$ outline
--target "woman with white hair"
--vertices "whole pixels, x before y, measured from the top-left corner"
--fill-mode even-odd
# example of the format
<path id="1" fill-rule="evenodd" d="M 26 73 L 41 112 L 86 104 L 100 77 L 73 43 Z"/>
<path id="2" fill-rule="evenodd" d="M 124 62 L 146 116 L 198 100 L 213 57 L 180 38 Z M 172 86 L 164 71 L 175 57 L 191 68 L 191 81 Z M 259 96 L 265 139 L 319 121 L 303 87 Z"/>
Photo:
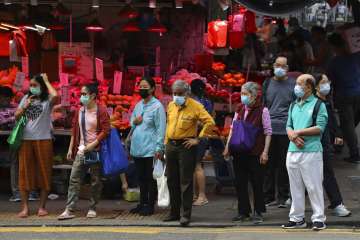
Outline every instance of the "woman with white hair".
<path id="1" fill-rule="evenodd" d="M 265 207 L 263 189 L 263 166 L 268 162 L 268 154 L 272 132 L 270 116 L 267 108 L 263 106 L 261 99 L 261 88 L 256 82 L 248 82 L 242 86 L 241 95 L 241 103 L 234 117 L 232 127 L 224 153 L 225 158 L 230 155 L 234 157 L 234 163 L 235 181 L 238 200 L 238 215 L 232 220 L 235 222 L 242 222 L 250 219 L 251 208 L 248 191 L 248 181 L 252 184 L 254 196 L 254 211 L 252 219 L 255 224 L 263 222 L 263 218 L 262 214 L 266 211 Z"/>

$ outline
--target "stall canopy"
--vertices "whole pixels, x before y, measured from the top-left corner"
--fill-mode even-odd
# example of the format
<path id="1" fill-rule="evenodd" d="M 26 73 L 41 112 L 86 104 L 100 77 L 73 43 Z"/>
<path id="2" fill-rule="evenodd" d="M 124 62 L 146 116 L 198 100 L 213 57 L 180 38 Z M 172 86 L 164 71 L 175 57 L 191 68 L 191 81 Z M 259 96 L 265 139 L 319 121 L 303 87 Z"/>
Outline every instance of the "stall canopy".
<path id="1" fill-rule="evenodd" d="M 305 7 L 306 6 L 311 4 L 317 2 L 317 0 L 255 0 L 257 1 L 251 0 L 235 0 L 239 3 L 256 12 L 263 14 L 272 16 L 289 14 L 290 13 L 298 10 Z M 330 0 L 330 2 L 335 2 L 332 0 Z"/>

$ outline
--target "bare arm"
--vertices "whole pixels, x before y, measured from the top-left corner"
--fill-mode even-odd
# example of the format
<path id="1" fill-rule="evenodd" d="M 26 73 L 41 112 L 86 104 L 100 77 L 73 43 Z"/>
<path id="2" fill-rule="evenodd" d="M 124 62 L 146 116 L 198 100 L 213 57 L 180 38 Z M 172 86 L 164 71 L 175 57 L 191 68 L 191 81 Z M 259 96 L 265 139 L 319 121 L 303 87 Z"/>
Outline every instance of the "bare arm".
<path id="1" fill-rule="evenodd" d="M 311 136 L 320 135 L 321 132 L 319 127 L 315 126 L 316 127 L 312 127 L 300 130 L 299 130 L 294 131 L 296 132 L 298 136 Z"/>
<path id="2" fill-rule="evenodd" d="M 45 85 L 46 85 L 49 92 L 49 94 L 51 97 L 51 104 L 54 105 L 58 100 L 59 99 L 58 94 L 56 90 L 51 84 L 48 79 L 47 74 L 41 74 L 41 75 L 43 78 Z"/>

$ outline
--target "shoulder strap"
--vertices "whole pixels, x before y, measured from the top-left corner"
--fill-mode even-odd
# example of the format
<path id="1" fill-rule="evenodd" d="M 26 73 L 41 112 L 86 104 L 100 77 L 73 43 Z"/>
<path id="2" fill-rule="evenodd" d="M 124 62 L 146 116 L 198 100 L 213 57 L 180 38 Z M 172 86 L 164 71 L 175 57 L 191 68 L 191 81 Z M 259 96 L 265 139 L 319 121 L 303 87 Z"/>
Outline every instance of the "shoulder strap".
<path id="1" fill-rule="evenodd" d="M 267 90 L 269 86 L 271 80 L 270 79 L 266 79 L 263 84 L 262 94 L 263 100 L 262 98 L 264 106 L 267 106 L 266 98 L 267 96 Z"/>
<path id="2" fill-rule="evenodd" d="M 316 122 L 318 114 L 320 107 L 323 102 L 322 100 L 318 99 L 317 100 L 317 101 L 314 107 L 312 117 L 312 124 L 311 128 L 312 127 L 316 126 Z"/>
<path id="3" fill-rule="evenodd" d="M 81 128 L 84 141 L 85 146 L 87 144 L 86 135 L 86 131 L 85 116 L 85 106 L 83 111 L 81 111 Z"/>

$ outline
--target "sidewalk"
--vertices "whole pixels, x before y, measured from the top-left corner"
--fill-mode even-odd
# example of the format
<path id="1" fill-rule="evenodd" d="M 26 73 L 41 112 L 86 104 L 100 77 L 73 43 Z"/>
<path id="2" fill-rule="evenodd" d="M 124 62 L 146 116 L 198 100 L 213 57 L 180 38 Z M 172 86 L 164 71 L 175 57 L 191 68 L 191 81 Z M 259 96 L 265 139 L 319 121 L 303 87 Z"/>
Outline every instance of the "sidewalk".
<path id="1" fill-rule="evenodd" d="M 64 198 L 53 201 L 49 201 L 48 208 L 51 214 L 50 216 L 43 218 L 32 216 L 26 219 L 17 219 L 16 214 L 20 208 L 20 203 L 9 203 L 7 195 L 0 195 L 0 227 L 8 226 L 109 226 L 178 226 L 178 223 L 163 223 L 162 220 L 167 214 L 167 210 L 157 210 L 155 215 L 150 217 L 142 217 L 137 215 L 129 214 L 129 210 L 137 204 L 123 201 L 109 200 L 102 200 L 98 207 L 98 218 L 90 220 L 85 218 L 86 213 L 87 201 L 80 201 L 78 206 L 81 211 L 76 212 L 77 218 L 67 221 L 58 221 L 56 218 L 63 210 L 65 202 Z M 209 192 L 209 205 L 202 207 L 194 207 L 193 212 L 193 220 L 191 226 L 206 227 L 223 227 L 246 226 L 252 226 L 253 223 L 235 224 L 230 221 L 236 214 L 236 200 L 233 188 L 226 188 L 221 195 L 216 195 Z M 353 213 L 351 217 L 342 218 L 331 216 L 331 212 L 327 210 L 327 223 L 329 226 L 344 227 L 360 227 L 360 199 L 356 199 L 356 194 L 360 196 L 360 188 L 356 189 L 356 193 L 352 188 L 348 176 L 360 176 L 360 165 L 350 164 L 339 160 L 333 163 L 345 204 Z M 270 207 L 265 215 L 265 222 L 260 226 L 279 226 L 288 220 L 288 213 L 289 209 L 279 209 L 276 207 Z M 307 221 L 310 221 L 311 213 L 311 209 L 308 205 L 307 210 Z M 32 214 L 36 212 L 37 203 L 31 203 Z M 213 193 L 213 187 L 209 187 L 208 190 Z"/>

